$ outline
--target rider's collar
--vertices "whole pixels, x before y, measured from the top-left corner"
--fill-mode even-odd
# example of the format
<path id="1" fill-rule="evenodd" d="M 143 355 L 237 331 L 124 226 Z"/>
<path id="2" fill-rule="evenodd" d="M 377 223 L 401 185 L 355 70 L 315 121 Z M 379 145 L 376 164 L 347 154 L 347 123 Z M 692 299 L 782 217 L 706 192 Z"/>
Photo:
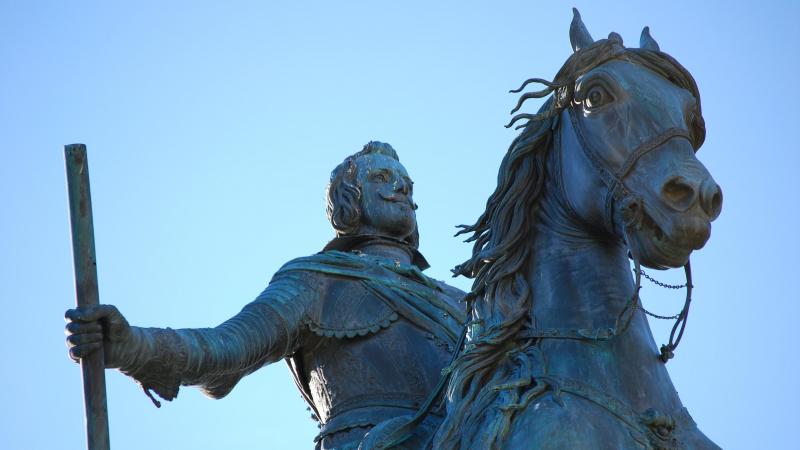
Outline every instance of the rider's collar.
<path id="1" fill-rule="evenodd" d="M 334 238 L 322 249 L 323 252 L 332 250 L 336 250 L 346 252 L 352 251 L 362 246 L 369 244 L 378 244 L 394 246 L 398 247 L 406 251 L 411 257 L 411 263 L 422 271 L 430 267 L 429 263 L 421 253 L 407 242 L 393 237 L 381 235 L 348 235 Z"/>

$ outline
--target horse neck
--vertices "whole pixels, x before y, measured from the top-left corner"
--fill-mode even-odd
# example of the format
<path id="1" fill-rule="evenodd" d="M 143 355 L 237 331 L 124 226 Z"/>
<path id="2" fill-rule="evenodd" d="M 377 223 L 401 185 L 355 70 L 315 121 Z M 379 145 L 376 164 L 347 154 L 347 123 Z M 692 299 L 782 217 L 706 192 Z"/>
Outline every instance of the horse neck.
<path id="1" fill-rule="evenodd" d="M 546 192 L 539 208 L 537 231 L 527 278 L 532 291 L 532 313 L 535 328 L 584 329 L 613 328 L 620 313 L 630 301 L 634 284 L 625 246 L 616 239 L 599 237 L 565 212 L 553 188 Z M 658 358 L 659 354 L 646 318 L 638 309 L 625 332 L 607 341 L 592 342 L 577 340 L 547 338 L 540 340 L 539 346 L 546 360 L 547 374 L 587 384 L 604 393 L 613 396 L 639 411 L 654 408 L 666 412 L 676 411 L 682 406 L 663 363 Z"/>

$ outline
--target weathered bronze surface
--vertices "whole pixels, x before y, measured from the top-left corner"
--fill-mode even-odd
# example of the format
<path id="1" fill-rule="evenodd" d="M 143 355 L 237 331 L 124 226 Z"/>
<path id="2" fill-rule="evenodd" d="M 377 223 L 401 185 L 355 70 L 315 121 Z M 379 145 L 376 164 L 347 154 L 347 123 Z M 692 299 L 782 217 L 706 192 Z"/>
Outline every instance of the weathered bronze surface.
<path id="1" fill-rule="evenodd" d="M 88 306 L 66 311 L 69 353 L 76 361 L 103 348 L 106 368 L 116 368 L 135 379 L 157 405 L 153 392 L 168 401 L 176 398 L 180 385 L 196 385 L 213 398 L 225 397 L 241 378 L 265 365 L 286 358 L 299 389 L 320 425 L 320 433 L 315 439 L 317 449 L 356 449 L 371 429 L 404 422 L 420 408 L 441 378 L 441 371 L 451 360 L 465 321 L 462 292 L 421 273 L 428 265 L 417 249 L 418 235 L 411 179 L 390 145 L 372 141 L 360 152 L 349 157 L 332 172 L 328 193 L 328 215 L 337 235 L 320 253 L 288 262 L 274 276 L 267 288 L 237 315 L 213 329 L 141 328 L 129 325 L 116 308 L 110 305 Z M 441 402 L 430 411 L 398 448 L 426 448 L 444 414 Z"/>
<path id="2" fill-rule="evenodd" d="M 147 393 L 173 400 L 181 385 L 197 385 L 214 398 L 225 396 L 243 376 L 280 359 L 287 359 L 298 387 L 322 427 L 315 444 L 318 449 L 422 448 L 457 449 L 718 449 L 698 428 L 677 395 L 665 367 L 684 334 L 691 298 L 690 252 L 704 247 L 722 205 L 721 189 L 695 155 L 706 137 L 698 89 L 690 73 L 660 48 L 645 27 L 638 48 L 626 48 L 617 33 L 593 41 L 576 9 L 569 35 L 574 51 L 552 81 L 532 77 L 514 93 L 535 82 L 545 89 L 521 95 L 513 114 L 530 98 L 548 98 L 537 114 L 518 113 L 508 126 L 524 121 L 501 164 L 497 187 L 480 219 L 462 230 L 474 244 L 472 257 L 453 272 L 476 279 L 465 305 L 458 303 L 465 294 L 421 273 L 428 265 L 417 249 L 418 235 L 410 179 L 389 145 L 373 142 L 332 171 L 328 215 L 337 235 L 320 253 L 288 262 L 259 297 L 232 319 L 213 329 L 148 329 L 129 326 L 117 309 L 106 304 L 67 311 L 70 354 L 76 360 L 103 348 L 107 367 L 118 368 L 138 381 Z M 657 348 L 639 297 L 642 268 L 684 268 L 687 277 L 685 305 L 677 315 L 668 343 Z M 447 382 L 444 403 L 437 395 Z"/>
<path id="3" fill-rule="evenodd" d="M 497 187 L 478 222 L 463 229 L 475 243 L 472 258 L 456 268 L 456 273 L 476 278 L 469 300 L 470 328 L 465 347 L 454 364 L 448 391 L 447 417 L 434 440 L 434 447 L 449 449 L 718 449 L 697 427 L 679 399 L 663 363 L 671 357 L 684 331 L 690 298 L 678 316 L 669 342 L 658 351 L 638 297 L 641 265 L 657 269 L 685 266 L 690 289 L 689 254 L 704 245 L 710 234 L 710 223 L 721 213 L 721 190 L 694 154 L 704 141 L 705 130 L 697 87 L 689 72 L 660 49 L 645 27 L 639 48 L 626 48 L 617 33 L 594 42 L 576 10 L 569 34 L 574 51 L 552 81 L 531 78 L 516 93 L 531 83 L 544 84 L 544 90 L 523 94 L 513 114 L 527 99 L 549 97 L 537 114 L 517 114 L 509 126 L 526 119 L 502 162 Z M 635 278 L 630 274 L 629 257 L 633 259 Z"/>

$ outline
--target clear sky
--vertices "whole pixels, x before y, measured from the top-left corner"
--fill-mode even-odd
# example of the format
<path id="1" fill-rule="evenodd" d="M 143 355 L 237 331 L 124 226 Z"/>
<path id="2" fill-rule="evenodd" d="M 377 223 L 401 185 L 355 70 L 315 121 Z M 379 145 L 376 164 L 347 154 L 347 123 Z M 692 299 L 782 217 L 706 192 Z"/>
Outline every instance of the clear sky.
<path id="1" fill-rule="evenodd" d="M 502 127 L 517 98 L 506 92 L 530 76 L 552 77 L 570 52 L 568 34 L 572 3 L 559 2 L 246 2 L 158 1 L 116 2 L 0 1 L 0 196 L 0 300 L 3 304 L 0 433 L 1 449 L 79 449 L 85 444 L 80 369 L 65 356 L 63 311 L 75 303 L 62 145 L 78 141 L 89 145 L 101 301 L 116 304 L 133 325 L 183 327 L 214 326 L 234 314 L 263 289 L 273 272 L 289 259 L 317 252 L 332 235 L 324 214 L 324 189 L 331 168 L 371 139 L 392 143 L 414 180 L 423 251 L 433 266 L 427 273 L 442 280 L 471 250 L 452 236 L 455 224 L 473 222 L 493 189 L 498 165 L 515 133 Z M 800 421 L 797 351 L 798 283 L 795 262 L 800 246 L 798 115 L 798 3 L 793 1 L 740 1 L 604 2 L 575 1 L 595 38 L 617 31 L 629 45 L 637 44 L 641 28 L 648 24 L 659 44 L 692 72 L 700 88 L 708 134 L 699 156 L 724 190 L 724 206 L 708 244 L 693 257 L 696 292 L 686 336 L 669 370 L 683 401 L 701 428 L 725 449 L 797 449 L 796 429 Z M 157 410 L 130 379 L 110 370 L 107 377 L 113 449 L 309 449 L 316 430 L 282 362 L 251 374 L 225 400 L 209 400 L 192 388 L 183 388 L 177 400 Z M 645 284 L 645 306 L 662 313 L 678 311 L 683 297 Z M 657 343 L 667 340 L 667 325 L 652 324 Z M 466 290 L 470 281 L 456 278 L 452 283 Z M 680 280 L 679 270 L 661 277 Z"/>

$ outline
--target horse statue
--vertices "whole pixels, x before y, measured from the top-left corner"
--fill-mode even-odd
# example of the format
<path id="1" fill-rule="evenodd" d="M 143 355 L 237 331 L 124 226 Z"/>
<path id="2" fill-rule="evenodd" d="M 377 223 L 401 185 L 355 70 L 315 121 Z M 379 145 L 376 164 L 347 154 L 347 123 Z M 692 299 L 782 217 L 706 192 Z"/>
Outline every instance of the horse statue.
<path id="1" fill-rule="evenodd" d="M 575 9 L 569 37 L 574 51 L 552 81 L 532 78 L 514 92 L 521 92 L 530 82 L 544 85 L 543 90 L 523 94 L 512 114 L 528 99 L 549 97 L 536 114 L 517 114 L 508 126 L 525 120 L 500 165 L 497 186 L 478 222 L 461 230 L 474 245 L 471 258 L 453 271 L 476 280 L 467 301 L 471 317 L 464 348 L 452 366 L 446 392 L 447 416 L 432 445 L 440 449 L 719 449 L 700 431 L 681 402 L 665 367 L 684 331 L 691 297 L 690 252 L 702 248 L 710 236 L 710 223 L 720 215 L 722 191 L 694 154 L 704 141 L 705 129 L 697 86 L 689 72 L 660 48 L 645 27 L 638 48 L 626 48 L 617 32 L 594 42 Z M 687 296 L 683 310 L 678 314 L 669 343 L 657 349 L 639 297 L 641 266 L 657 269 L 685 267 Z"/>

